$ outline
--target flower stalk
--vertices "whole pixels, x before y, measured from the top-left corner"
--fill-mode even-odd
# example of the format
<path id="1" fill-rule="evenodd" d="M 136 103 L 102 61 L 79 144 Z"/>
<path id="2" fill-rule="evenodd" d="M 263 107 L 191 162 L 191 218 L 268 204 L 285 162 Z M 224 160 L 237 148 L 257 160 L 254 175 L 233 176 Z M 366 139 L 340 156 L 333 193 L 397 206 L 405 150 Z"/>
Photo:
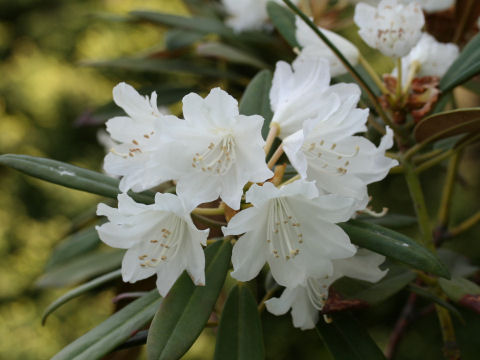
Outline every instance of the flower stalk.
<path id="1" fill-rule="evenodd" d="M 271 122 L 269 132 L 266 139 L 264 148 L 266 156 L 269 153 L 275 139 L 279 134 L 280 132 L 280 127 L 278 123 L 274 122 Z"/>

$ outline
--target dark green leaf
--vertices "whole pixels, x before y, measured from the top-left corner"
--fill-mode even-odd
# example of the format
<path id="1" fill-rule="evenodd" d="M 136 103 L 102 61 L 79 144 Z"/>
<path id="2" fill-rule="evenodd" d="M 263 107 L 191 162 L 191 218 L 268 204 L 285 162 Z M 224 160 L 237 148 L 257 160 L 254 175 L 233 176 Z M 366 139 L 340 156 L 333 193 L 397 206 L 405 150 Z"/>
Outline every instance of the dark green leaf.
<path id="1" fill-rule="evenodd" d="M 81 282 L 95 276 L 101 275 L 120 267 L 124 252 L 123 250 L 111 250 L 113 251 L 100 252 L 84 255 L 61 265 L 53 267 L 40 277 L 36 284 L 39 287 L 61 287 Z"/>
<path id="2" fill-rule="evenodd" d="M 241 114 L 248 115 L 253 115 L 257 114 L 262 116 L 265 120 L 262 129 L 262 134 L 263 138 L 266 138 L 269 131 L 269 128 L 273 113 L 270 106 L 270 101 L 269 94 L 272 82 L 272 73 L 268 70 L 263 70 L 256 75 L 251 81 L 247 87 L 240 101 L 239 108 Z"/>
<path id="3" fill-rule="evenodd" d="M 230 262 L 231 252 L 231 245 L 228 240 L 218 241 L 207 247 L 205 251 L 206 263 L 205 273 L 206 277 L 206 286 L 195 286 L 187 274 L 185 273 L 179 278 L 166 297 L 155 316 L 149 331 L 147 342 L 147 356 L 149 360 L 170 359 L 178 359 L 190 348 L 205 326 L 211 313 L 224 282 Z"/>
<path id="4" fill-rule="evenodd" d="M 371 338 L 366 330 L 362 326 L 353 316 L 346 312 L 343 312 L 332 315 L 332 323 L 328 324 L 321 319 L 319 321 L 316 328 L 318 333 L 324 341 L 335 360 L 386 360 L 382 352 Z"/>
<path id="5" fill-rule="evenodd" d="M 447 92 L 459 85 L 465 82 L 480 72 L 480 34 L 478 34 L 473 38 L 472 38 L 462 51 L 460 55 L 450 67 L 446 73 L 442 78 L 439 85 L 440 90 Z"/>
<path id="6" fill-rule="evenodd" d="M 480 108 L 470 108 L 466 109 L 460 109 L 434 114 L 422 120 L 415 128 L 414 134 L 417 142 L 422 142 L 426 143 L 453 136 L 464 133 L 479 132 L 480 130 Z"/>
<path id="7" fill-rule="evenodd" d="M 256 302 L 251 292 L 246 286 L 235 285 L 229 294 L 222 313 L 216 343 L 214 360 L 218 360 L 261 360 L 265 358 L 262 333 L 261 324 Z"/>
<path id="8" fill-rule="evenodd" d="M 262 69 L 270 67 L 264 62 L 253 55 L 231 46 L 217 42 L 207 42 L 200 44 L 197 48 L 197 53 L 200 55 L 209 57 L 216 57 L 227 60 L 233 63 L 248 65 Z"/>
<path id="9" fill-rule="evenodd" d="M 165 38 L 165 45 L 168 50 L 176 50 L 182 48 L 187 47 L 193 44 L 203 38 L 204 36 L 203 34 L 181 29 L 171 29 L 166 33 Z"/>
<path id="10" fill-rule="evenodd" d="M 389 213 L 384 216 L 376 218 L 374 217 L 358 217 L 359 220 L 366 222 L 383 226 L 390 228 L 401 228 L 411 226 L 417 224 L 417 219 L 413 216 L 398 214 Z"/>
<path id="11" fill-rule="evenodd" d="M 295 15 L 285 7 L 278 4 L 270 0 L 267 5 L 267 11 L 270 19 L 275 27 L 278 31 L 290 45 L 290 46 L 300 48 L 300 45 L 299 45 L 295 35 L 296 30 L 295 21 Z"/>
<path id="12" fill-rule="evenodd" d="M 42 316 L 42 325 L 44 324 L 48 316 L 52 313 L 58 308 L 72 299 L 81 295 L 89 291 L 121 276 L 121 270 L 119 269 L 99 277 L 88 282 L 80 286 L 69 291 L 50 304 L 44 312 Z"/>
<path id="13" fill-rule="evenodd" d="M 365 223 L 357 220 L 352 220 L 347 223 L 338 224 L 346 231 L 352 242 L 357 245 L 401 262 L 410 266 L 416 269 L 422 270 L 440 276 L 448 278 L 449 274 L 447 269 L 433 253 L 405 235 L 399 233 L 377 225 Z"/>
<path id="14" fill-rule="evenodd" d="M 67 262 L 96 248 L 101 243 L 96 230 L 92 225 L 92 227 L 82 230 L 70 236 L 61 242 L 58 246 L 54 248 L 47 264 L 45 268 L 50 269 L 54 267 Z"/>
<path id="15" fill-rule="evenodd" d="M 143 328 L 153 317 L 161 301 L 158 291 L 154 289 L 146 295 L 134 301 L 113 315 L 105 321 L 63 349 L 52 358 L 52 360 L 93 360 L 101 358 L 129 338 L 133 332 Z"/>
<path id="16" fill-rule="evenodd" d="M 119 180 L 100 173 L 58 161 L 49 159 L 24 155 L 6 154 L 0 156 L 0 163 L 37 178 L 63 186 L 96 194 L 116 199 L 120 192 L 118 188 Z M 149 191 L 139 193 L 135 193 L 129 192 L 129 195 L 136 201 L 148 204 L 154 202 L 154 193 Z"/>
<path id="17" fill-rule="evenodd" d="M 444 279 L 439 279 L 439 284 L 442 289 L 449 298 L 456 302 L 460 301 L 465 295 L 480 295 L 480 286 L 473 282 L 467 279 L 460 277 L 455 277 L 450 280 Z"/>

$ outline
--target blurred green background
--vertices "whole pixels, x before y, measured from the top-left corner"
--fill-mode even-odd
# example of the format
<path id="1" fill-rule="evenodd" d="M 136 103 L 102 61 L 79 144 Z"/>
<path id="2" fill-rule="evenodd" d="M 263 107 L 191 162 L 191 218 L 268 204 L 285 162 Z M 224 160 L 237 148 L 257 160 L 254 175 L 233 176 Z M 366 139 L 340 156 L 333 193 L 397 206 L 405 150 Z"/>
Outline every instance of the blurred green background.
<path id="1" fill-rule="evenodd" d="M 97 140 L 97 127 L 79 126 L 80 119 L 86 119 L 88 112 L 110 101 L 112 88 L 117 82 L 136 80 L 102 69 L 93 69 L 80 65 L 86 61 L 139 55 L 164 46 L 164 31 L 153 25 L 120 21 L 120 17 L 132 10 L 144 9 L 183 14 L 188 12 L 180 0 L 17 0 L 0 0 L 0 153 L 16 153 L 47 157 L 100 171 L 104 150 Z M 44 327 L 39 324 L 43 309 L 67 289 L 40 289 L 34 285 L 43 272 L 51 251 L 79 222 L 78 214 L 91 212 L 102 198 L 89 194 L 67 189 L 31 178 L 4 167 L 0 167 L 0 320 L 0 359 L 46 359 L 109 316 L 115 310 L 111 300 L 115 295 L 113 291 L 103 290 L 90 293 L 66 304 L 51 316 Z M 263 313 L 265 342 L 272 358 L 293 358 L 306 359 L 325 353 L 314 332 L 303 332 L 291 329 L 290 316 L 276 317 Z M 468 152 L 460 167 L 462 176 L 458 186 L 454 206 L 454 222 L 458 223 L 477 209 L 480 195 L 478 157 L 479 147 Z M 402 176 L 394 176 L 372 187 L 375 208 L 390 207 L 393 212 L 405 214 L 413 212 Z M 405 299 L 406 291 L 377 309 L 363 313 L 362 317 L 371 327 L 372 336 L 383 346 L 388 340 L 388 328 L 392 326 Z M 424 359 L 438 359 L 439 335 L 434 315 L 421 319 L 420 329 L 433 329 L 423 341 L 426 331 L 420 330 L 407 334 L 413 340 L 400 346 L 407 348 L 413 344 L 430 343 Z M 477 226 L 457 240 L 446 245 L 472 258 L 474 263 L 480 266 L 480 245 Z M 426 172 L 424 176 L 431 213 L 436 210 L 444 167 Z M 185 359 L 210 359 L 213 351 L 212 331 L 207 329 Z M 391 64 L 375 57 L 376 67 L 388 71 Z M 137 84 L 155 84 L 158 78 L 143 76 Z M 188 85 L 188 79 L 183 76 L 182 80 Z M 369 54 L 364 44 L 361 49 Z M 352 36 L 358 41 L 358 36 L 352 32 Z"/>

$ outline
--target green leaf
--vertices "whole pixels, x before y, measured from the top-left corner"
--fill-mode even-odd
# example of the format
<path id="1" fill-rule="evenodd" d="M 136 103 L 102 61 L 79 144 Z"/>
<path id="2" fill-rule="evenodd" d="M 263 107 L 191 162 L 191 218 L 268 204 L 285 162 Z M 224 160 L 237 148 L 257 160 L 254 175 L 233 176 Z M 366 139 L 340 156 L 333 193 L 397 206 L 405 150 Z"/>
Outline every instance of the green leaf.
<path id="1" fill-rule="evenodd" d="M 270 0 L 267 5 L 267 11 L 270 19 L 275 27 L 278 31 L 289 44 L 293 48 L 301 48 L 296 38 L 295 34 L 296 30 L 295 21 L 295 15 L 285 7 L 278 4 Z"/>
<path id="2" fill-rule="evenodd" d="M 204 42 L 206 43 L 199 44 L 197 48 L 197 54 L 208 57 L 216 57 L 224 59 L 229 61 L 233 63 L 248 65 L 262 69 L 270 67 L 264 62 L 251 54 L 243 51 L 231 46 L 217 42 Z"/>
<path id="3" fill-rule="evenodd" d="M 24 155 L 10 154 L 0 155 L 0 163 L 13 168 L 26 174 L 46 181 L 67 187 L 116 199 L 120 192 L 118 188 L 119 180 L 100 173 L 82 168 L 55 160 L 38 157 Z M 154 201 L 154 193 L 150 191 L 139 193 L 129 192 L 129 195 L 138 202 L 149 204 Z"/>
<path id="4" fill-rule="evenodd" d="M 144 327 L 153 317 L 161 301 L 158 291 L 154 289 L 144 296 L 134 301 L 114 314 L 105 321 L 63 349 L 52 358 L 52 360 L 91 360 L 100 359 L 125 341 L 131 337 L 132 333 Z"/>
<path id="5" fill-rule="evenodd" d="M 455 277 L 450 280 L 444 279 L 439 279 L 439 284 L 442 289 L 448 297 L 452 300 L 456 302 L 460 301 L 465 295 L 480 295 L 480 286 L 473 282 L 467 279 L 460 277 Z"/>
<path id="6" fill-rule="evenodd" d="M 269 94 L 272 83 L 272 73 L 268 70 L 263 70 L 254 77 L 248 85 L 240 101 L 239 108 L 240 113 L 244 115 L 253 115 L 257 114 L 262 116 L 264 119 L 264 123 L 262 129 L 262 134 L 263 138 L 266 138 L 269 131 L 269 128 L 273 113 L 270 106 L 270 101 Z"/>
<path id="7" fill-rule="evenodd" d="M 480 108 L 468 108 L 466 109 L 460 109 L 439 113 L 429 116 L 418 123 L 414 131 L 414 135 L 417 142 L 427 143 L 464 133 L 480 132 Z"/>
<path id="8" fill-rule="evenodd" d="M 263 360 L 265 357 L 261 324 L 256 302 L 251 292 L 246 286 L 237 285 L 230 291 L 222 313 L 217 336 L 214 360 L 223 360 L 227 359 L 234 360 Z"/>
<path id="9" fill-rule="evenodd" d="M 187 274 L 185 273 L 179 278 L 166 297 L 154 318 L 148 334 L 147 345 L 147 356 L 148 360 L 169 359 L 178 359 L 190 348 L 205 326 L 222 288 L 230 262 L 231 252 L 231 245 L 228 240 L 218 241 L 207 247 L 205 251 L 206 263 L 205 273 L 206 277 L 206 286 L 195 286 Z"/>
<path id="10" fill-rule="evenodd" d="M 387 360 L 382 352 L 371 338 L 366 330 L 353 316 L 346 312 L 341 312 L 331 316 L 333 321 L 329 324 L 325 323 L 322 319 L 319 320 L 316 327 L 317 332 L 321 337 L 327 346 L 330 352 L 335 360 Z"/>
<path id="11" fill-rule="evenodd" d="M 396 260 L 408 265 L 416 269 L 422 270 L 440 276 L 448 278 L 449 274 L 447 269 L 434 254 L 410 238 L 404 235 L 378 225 L 370 224 L 351 219 L 348 223 L 339 224 L 348 235 L 354 244 Z"/>
<path id="12" fill-rule="evenodd" d="M 440 90 L 445 93 L 451 90 L 457 86 L 465 82 L 480 72 L 480 34 L 477 34 L 465 47 L 460 54 L 460 55 L 450 67 L 446 73 L 442 78 L 439 85 Z"/>
<path id="13" fill-rule="evenodd" d="M 48 306 L 44 312 L 42 316 L 42 325 L 44 325 L 46 320 L 48 316 L 61 306 L 66 303 L 72 299 L 81 295 L 89 291 L 121 276 L 121 270 L 119 269 L 99 277 L 69 291 L 60 297 Z"/>
<path id="14" fill-rule="evenodd" d="M 77 283 L 108 272 L 120 267 L 124 252 L 123 250 L 111 250 L 113 251 L 97 252 L 79 257 L 73 260 L 50 269 L 37 280 L 36 285 L 43 288 L 48 287 L 61 287 Z"/>
<path id="15" fill-rule="evenodd" d="M 417 224 L 417 220 L 416 217 L 407 215 L 389 213 L 384 216 L 376 218 L 377 217 L 358 217 L 359 220 L 366 222 L 383 226 L 390 228 L 399 228 L 408 227 Z"/>
<path id="16" fill-rule="evenodd" d="M 67 262 L 96 248 L 101 243 L 97 232 L 94 226 L 80 231 L 64 239 L 59 245 L 54 248 L 45 269 L 50 269 L 61 264 L 67 263 Z"/>
<path id="17" fill-rule="evenodd" d="M 190 46 L 204 37 L 204 35 L 200 33 L 194 32 L 188 30 L 178 29 L 170 29 L 165 35 L 165 45 L 168 50 L 175 50 Z"/>

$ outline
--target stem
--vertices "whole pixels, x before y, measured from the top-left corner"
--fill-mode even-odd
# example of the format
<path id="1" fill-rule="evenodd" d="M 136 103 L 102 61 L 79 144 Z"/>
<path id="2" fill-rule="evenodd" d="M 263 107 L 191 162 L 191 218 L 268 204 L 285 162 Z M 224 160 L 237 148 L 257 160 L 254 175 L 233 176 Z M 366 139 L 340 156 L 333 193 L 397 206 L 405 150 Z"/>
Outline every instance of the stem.
<path id="1" fill-rule="evenodd" d="M 439 149 L 435 149 L 433 150 L 423 154 L 418 155 L 413 158 L 414 163 L 416 164 L 430 159 L 436 156 L 445 151 L 446 150 Z"/>
<path id="2" fill-rule="evenodd" d="M 437 304 L 435 304 L 437 314 L 440 324 L 441 331 L 444 344 L 443 352 L 445 357 L 450 360 L 460 360 L 460 351 L 457 346 L 455 334 L 453 325 L 451 317 L 449 311 L 443 307 Z"/>
<path id="3" fill-rule="evenodd" d="M 402 164 L 404 168 L 405 177 L 416 213 L 418 221 L 421 234 L 422 243 L 426 246 L 432 249 L 433 248 L 432 235 L 432 229 L 423 193 L 419 179 L 414 169 L 412 164 L 408 160 L 404 160 Z"/>
<path id="4" fill-rule="evenodd" d="M 455 154 L 454 150 L 450 149 L 450 150 L 444 152 L 439 155 L 428 160 L 418 166 L 414 171 L 418 174 L 424 171 L 441 162 L 446 159 L 453 154 Z"/>
<path id="5" fill-rule="evenodd" d="M 223 215 L 224 213 L 225 212 L 223 207 L 213 208 L 202 208 L 196 207 L 192 212 L 192 214 L 201 215 L 211 216 L 214 215 Z"/>
<path id="6" fill-rule="evenodd" d="M 458 167 L 460 153 L 456 152 L 450 158 L 445 181 L 442 193 L 441 203 L 440 204 L 438 216 L 438 224 L 440 227 L 444 227 L 448 226 L 449 215 L 450 211 L 451 203 L 456 175 Z"/>
<path id="7" fill-rule="evenodd" d="M 383 126 L 376 122 L 373 116 L 369 116 L 367 122 L 368 120 L 368 124 L 370 125 L 378 132 L 382 135 L 385 135 L 386 133 L 386 131 Z"/>
<path id="8" fill-rule="evenodd" d="M 262 299 L 258 306 L 258 312 L 261 314 L 265 307 L 265 302 L 271 298 L 277 289 L 276 287 L 268 291 Z"/>
<path id="9" fill-rule="evenodd" d="M 390 94 L 390 91 L 388 90 L 383 82 L 375 71 L 371 66 L 367 60 L 359 53 L 359 57 L 358 58 L 359 62 L 367 72 L 370 76 L 374 82 L 376 84 L 383 94 L 388 95 Z"/>
<path id="10" fill-rule="evenodd" d="M 283 2 L 307 24 L 324 42 L 338 58 L 340 61 L 359 84 L 365 91 L 375 108 L 377 112 L 384 122 L 386 124 L 395 130 L 397 127 L 391 120 L 388 116 L 384 111 L 379 101 L 370 87 L 350 63 L 343 55 L 332 43 L 318 28 L 302 11 L 289 0 L 283 0 Z"/>
<path id="11" fill-rule="evenodd" d="M 280 185 L 283 186 L 289 184 L 295 181 L 300 179 L 302 177 L 299 175 L 300 174 L 296 175 L 289 179 Z"/>
<path id="12" fill-rule="evenodd" d="M 226 226 L 228 224 L 225 222 L 217 221 L 204 216 L 198 214 L 192 213 L 192 217 L 196 219 L 202 223 L 206 225 L 218 227 Z"/>
<path id="13" fill-rule="evenodd" d="M 469 218 L 449 231 L 448 235 L 452 237 L 456 236 L 466 231 L 475 225 L 480 222 L 480 211 L 479 211 L 473 215 Z"/>
<path id="14" fill-rule="evenodd" d="M 420 64 L 421 65 L 419 61 L 413 61 L 410 65 L 408 74 L 407 79 L 403 87 L 403 93 L 406 94 L 407 94 L 411 84 L 417 73 L 420 68 Z"/>
<path id="15" fill-rule="evenodd" d="M 272 146 L 275 139 L 280 132 L 280 127 L 278 123 L 274 122 L 273 121 L 270 125 L 269 133 L 268 133 L 266 141 L 264 148 L 266 156 L 269 152 Z"/>
<path id="16" fill-rule="evenodd" d="M 267 166 L 268 166 L 269 169 L 272 169 L 273 167 L 280 158 L 284 152 L 283 147 L 283 143 L 278 146 L 278 147 L 268 162 Z"/>
<path id="17" fill-rule="evenodd" d="M 402 60 L 403 59 L 399 58 L 397 60 L 397 79 L 396 94 L 397 102 L 400 103 L 402 95 L 402 78 L 403 74 L 402 73 Z"/>
<path id="18" fill-rule="evenodd" d="M 464 33 L 467 22 L 472 10 L 474 4 L 474 0 L 467 0 L 467 4 L 466 4 L 464 12 L 463 12 L 458 26 L 456 29 L 456 31 L 452 41 L 453 42 L 457 44 L 459 43 Z"/>
<path id="19" fill-rule="evenodd" d="M 274 175 L 270 181 L 276 186 L 279 186 L 284 176 L 286 168 L 286 164 L 282 164 L 284 165 L 279 165 L 275 167 L 274 174 Z"/>

